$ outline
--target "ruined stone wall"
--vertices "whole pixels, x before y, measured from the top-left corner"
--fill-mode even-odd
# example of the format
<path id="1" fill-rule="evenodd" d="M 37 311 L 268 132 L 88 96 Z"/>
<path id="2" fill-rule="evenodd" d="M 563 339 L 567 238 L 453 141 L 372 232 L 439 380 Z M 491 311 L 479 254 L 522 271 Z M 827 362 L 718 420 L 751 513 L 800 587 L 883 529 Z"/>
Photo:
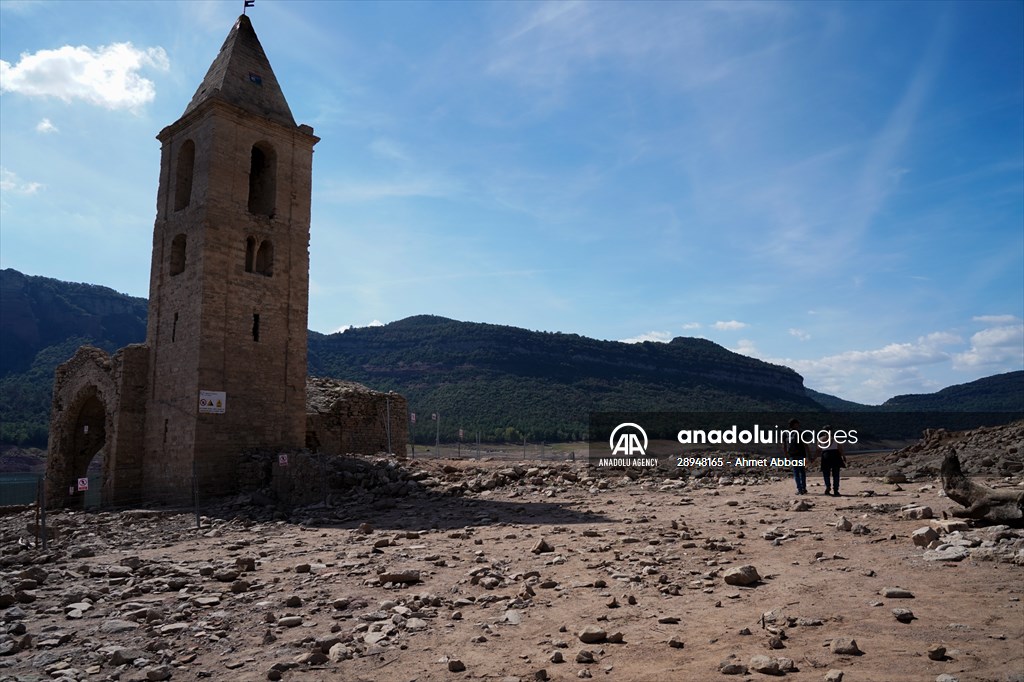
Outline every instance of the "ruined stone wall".
<path id="1" fill-rule="evenodd" d="M 100 349 L 88 346 L 80 347 L 73 357 L 56 369 L 52 402 L 46 478 L 46 493 L 49 506 L 63 506 L 68 499 L 68 489 L 80 477 L 85 477 L 90 462 L 102 449 L 104 458 L 104 476 L 101 495 L 104 504 L 129 504 L 143 497 L 141 473 L 146 383 L 148 376 L 149 349 L 145 345 L 136 344 L 121 349 L 112 357 Z"/>
<path id="2" fill-rule="evenodd" d="M 355 383 L 312 377 L 307 380 L 307 425 L 306 446 L 310 451 L 337 454 L 353 453 L 372 454 L 388 452 L 388 431 L 390 428 L 390 452 L 405 457 L 408 438 L 408 406 L 404 397 L 393 392 L 380 393 Z"/>

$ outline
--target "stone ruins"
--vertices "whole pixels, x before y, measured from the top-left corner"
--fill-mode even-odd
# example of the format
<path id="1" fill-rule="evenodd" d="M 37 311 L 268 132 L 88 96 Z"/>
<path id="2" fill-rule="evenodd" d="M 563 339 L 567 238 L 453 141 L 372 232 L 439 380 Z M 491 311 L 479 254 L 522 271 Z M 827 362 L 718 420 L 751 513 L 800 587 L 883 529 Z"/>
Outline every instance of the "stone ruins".
<path id="1" fill-rule="evenodd" d="M 47 467 L 47 502 L 52 507 L 80 502 L 79 483 L 97 452 L 103 456 L 102 500 L 105 505 L 190 499 L 194 489 L 204 496 L 228 494 L 241 487 L 239 462 L 258 451 L 269 457 L 290 452 L 365 453 L 388 451 L 404 456 L 407 437 L 407 407 L 404 398 L 338 382 L 307 378 L 307 330 L 312 149 L 319 140 L 309 125 L 297 125 L 248 16 L 240 15 L 181 118 L 160 131 L 161 159 L 151 267 L 146 343 L 124 347 L 112 355 L 84 346 L 55 372 Z"/>

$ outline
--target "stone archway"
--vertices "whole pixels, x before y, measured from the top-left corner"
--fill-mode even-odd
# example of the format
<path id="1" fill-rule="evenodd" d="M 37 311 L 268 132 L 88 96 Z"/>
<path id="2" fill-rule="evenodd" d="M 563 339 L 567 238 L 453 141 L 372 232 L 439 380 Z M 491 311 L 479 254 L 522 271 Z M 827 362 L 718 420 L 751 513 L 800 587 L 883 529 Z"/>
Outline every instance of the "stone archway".
<path id="1" fill-rule="evenodd" d="M 109 448 L 109 433 L 111 421 L 111 412 L 104 403 L 101 392 L 94 386 L 86 386 L 78 395 L 64 415 L 63 423 L 58 426 L 60 435 L 57 449 L 49 454 L 55 459 L 49 473 L 58 477 L 58 488 L 63 494 L 63 506 L 83 508 L 87 506 L 86 500 L 95 501 L 97 497 L 95 490 L 81 490 L 79 479 L 89 481 L 88 488 L 99 485 L 101 499 L 109 498 L 109 476 L 105 466 L 100 477 L 89 476 L 90 465 L 98 455 L 104 459 L 104 450 Z"/>
<path id="2" fill-rule="evenodd" d="M 51 412 L 46 481 L 46 497 L 48 507 L 124 504 L 138 498 L 141 488 L 141 455 L 143 448 L 145 390 L 148 361 L 148 348 L 142 344 L 120 349 L 113 357 L 98 348 L 86 346 L 80 347 L 73 357 L 56 369 Z M 78 490 L 78 478 L 90 478 L 88 494 Z M 102 473 L 90 476 L 89 466 L 102 461 Z"/>

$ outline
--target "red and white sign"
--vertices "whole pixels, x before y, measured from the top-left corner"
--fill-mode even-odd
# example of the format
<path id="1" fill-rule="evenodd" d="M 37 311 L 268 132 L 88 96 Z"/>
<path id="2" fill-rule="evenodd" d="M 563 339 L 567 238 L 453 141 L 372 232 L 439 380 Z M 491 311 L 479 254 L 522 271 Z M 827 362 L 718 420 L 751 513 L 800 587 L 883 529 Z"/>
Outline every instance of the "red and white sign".
<path id="1" fill-rule="evenodd" d="M 284 467 L 288 466 L 288 453 L 280 453 L 278 457 L 279 466 Z"/>
<path id="2" fill-rule="evenodd" d="M 77 491 L 88 491 L 89 487 L 89 480 L 86 476 L 86 478 L 77 478 Z"/>

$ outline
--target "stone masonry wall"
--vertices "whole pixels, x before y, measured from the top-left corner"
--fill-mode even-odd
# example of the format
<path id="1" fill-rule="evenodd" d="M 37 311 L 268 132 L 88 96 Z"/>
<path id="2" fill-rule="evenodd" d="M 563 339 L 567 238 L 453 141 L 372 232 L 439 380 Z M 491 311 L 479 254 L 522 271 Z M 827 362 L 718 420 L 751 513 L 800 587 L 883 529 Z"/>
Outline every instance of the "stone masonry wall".
<path id="1" fill-rule="evenodd" d="M 379 393 L 357 383 L 310 377 L 307 381 L 307 427 L 306 446 L 310 451 L 337 454 L 355 453 L 372 454 L 388 452 L 388 415 L 390 411 L 390 453 L 405 457 L 408 438 L 408 411 L 406 398 L 396 393 Z"/>

